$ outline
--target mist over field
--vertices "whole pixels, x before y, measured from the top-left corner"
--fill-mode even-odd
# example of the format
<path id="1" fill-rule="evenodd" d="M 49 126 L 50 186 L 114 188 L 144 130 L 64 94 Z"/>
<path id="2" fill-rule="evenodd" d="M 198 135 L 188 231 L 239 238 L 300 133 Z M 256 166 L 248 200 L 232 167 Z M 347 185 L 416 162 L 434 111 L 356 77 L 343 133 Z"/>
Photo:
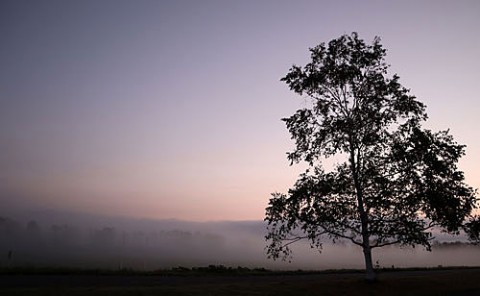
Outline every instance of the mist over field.
<path id="1" fill-rule="evenodd" d="M 0 267 L 24 266 L 29 267 L 52 267 L 105 268 L 109 269 L 132 268 L 140 270 L 164 269 L 180 266 L 189 267 L 215 265 L 254 267 L 264 267 L 270 269 L 322 269 L 363 268 L 364 264 L 360 248 L 347 243 L 325 243 L 322 255 L 305 243 L 298 243 L 294 248 L 294 256 L 291 263 L 278 260 L 267 259 L 265 252 L 265 222 L 259 221 L 193 222 L 174 220 L 151 220 L 115 217 L 107 217 L 88 214 L 47 210 L 26 212 L 10 210 L 0 213 Z M 381 267 L 393 267 L 471 266 L 480 265 L 480 247 L 457 243 L 453 243 L 464 238 L 447 236 L 439 233 L 436 238 L 441 244 L 437 244 L 430 253 L 420 247 L 412 248 L 389 247 L 374 250 L 374 262 Z"/>

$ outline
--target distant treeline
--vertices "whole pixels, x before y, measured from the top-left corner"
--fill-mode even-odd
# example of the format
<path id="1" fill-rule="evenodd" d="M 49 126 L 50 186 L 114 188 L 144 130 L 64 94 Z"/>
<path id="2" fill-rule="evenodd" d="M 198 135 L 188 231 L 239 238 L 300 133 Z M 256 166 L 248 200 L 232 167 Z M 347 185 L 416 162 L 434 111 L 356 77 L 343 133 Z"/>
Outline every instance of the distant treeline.
<path id="1" fill-rule="evenodd" d="M 460 247 L 475 247 L 480 248 L 480 244 L 473 243 L 468 241 L 460 241 L 456 240 L 458 241 L 448 241 L 442 242 L 438 241 L 434 241 L 432 245 L 432 248 L 437 249 L 459 248 Z"/>
<path id="2" fill-rule="evenodd" d="M 7 217 L 0 217 L 0 266 L 22 266 L 26 265 L 37 266 L 47 265 L 52 266 L 99 267 L 120 268 L 130 267 L 139 268 L 150 268 L 153 262 L 162 265 L 175 264 L 183 261 L 190 262 L 193 258 L 207 257 L 211 250 L 220 250 L 225 243 L 225 237 L 219 234 L 196 232 L 175 229 L 152 231 L 128 231 L 109 226 L 85 229 L 75 225 L 65 224 L 40 225 L 37 221 L 31 220 L 26 223 L 22 223 Z"/>

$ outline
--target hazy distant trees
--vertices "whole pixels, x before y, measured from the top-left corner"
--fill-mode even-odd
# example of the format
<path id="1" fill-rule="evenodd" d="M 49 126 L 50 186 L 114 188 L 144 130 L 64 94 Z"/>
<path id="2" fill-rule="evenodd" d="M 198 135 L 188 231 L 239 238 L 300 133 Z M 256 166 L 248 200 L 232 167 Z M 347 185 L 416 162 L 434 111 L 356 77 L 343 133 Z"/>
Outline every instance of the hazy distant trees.
<path id="1" fill-rule="evenodd" d="M 34 220 L 30 220 L 27 224 L 27 232 L 32 236 L 36 236 L 40 235 L 41 231 L 41 229 L 38 223 Z"/>
<path id="2" fill-rule="evenodd" d="M 117 240 L 117 232 L 114 227 L 102 227 L 104 228 L 92 230 L 90 238 L 91 242 L 92 243 L 97 247 L 106 248 L 110 248 L 115 245 L 118 241 Z"/>
<path id="3" fill-rule="evenodd" d="M 62 225 L 53 224 L 50 228 L 49 234 L 50 242 L 55 245 L 62 246 L 69 246 L 77 244 L 81 239 L 81 234 L 78 228 L 68 224 L 60 224 Z"/>
<path id="4" fill-rule="evenodd" d="M 412 245 L 422 245 L 429 249 L 432 238 L 432 229 L 439 228 L 455 235 L 465 230 L 473 241 L 479 239 L 479 220 L 471 212 L 478 206 L 475 191 L 464 182 L 464 175 L 457 167 L 457 162 L 464 153 L 465 146 L 457 144 L 448 131 L 434 132 L 421 127 L 426 118 L 425 105 L 409 94 L 409 90 L 402 86 L 397 75 L 390 76 L 385 60 L 386 52 L 377 37 L 370 46 L 353 33 L 310 48 L 311 60 L 305 67 L 293 66 L 282 81 L 286 82 L 292 91 L 310 99 L 311 104 L 299 110 L 291 117 L 283 119 L 297 147 L 287 157 L 292 163 L 304 161 L 308 167 L 287 194 L 274 193 L 266 210 L 266 220 L 269 225 L 268 242 L 268 254 L 274 258 L 291 255 L 290 244 L 301 239 L 308 239 L 313 247 L 321 247 L 324 236 L 334 240 L 347 240 L 363 249 L 368 280 L 373 280 L 375 276 L 372 261 L 372 249 L 393 244 Z M 322 164 L 326 158 L 332 158 L 338 163 L 330 170 L 326 170 Z"/>
<path id="5" fill-rule="evenodd" d="M 187 264 L 189 260 L 193 262 L 198 261 L 210 254 L 215 257 L 224 246 L 224 237 L 214 234 L 174 229 L 145 230 L 123 230 L 112 226 L 84 227 L 68 224 L 56 223 L 49 225 L 43 225 L 32 218 L 25 223 L 21 223 L 13 219 L 0 216 L 0 266 L 58 266 L 102 268 L 147 268 L 159 268 L 164 264 Z"/>
<path id="6" fill-rule="evenodd" d="M 0 217 L 0 235 L 11 238 L 17 236 L 20 229 L 20 224 L 16 221 L 7 217 Z"/>

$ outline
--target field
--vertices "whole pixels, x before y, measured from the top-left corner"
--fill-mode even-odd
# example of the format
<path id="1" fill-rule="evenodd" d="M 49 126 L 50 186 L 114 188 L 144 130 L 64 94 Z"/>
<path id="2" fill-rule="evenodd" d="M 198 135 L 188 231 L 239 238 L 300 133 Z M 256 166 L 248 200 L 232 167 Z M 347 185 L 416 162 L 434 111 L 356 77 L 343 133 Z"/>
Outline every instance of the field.
<path id="1" fill-rule="evenodd" d="M 413 295 L 480 295 L 480 268 L 442 268 L 434 269 L 383 270 L 379 274 L 379 281 L 375 283 L 368 283 L 363 280 L 363 274 L 358 271 L 304 272 L 275 272 L 252 270 L 241 272 L 237 270 L 217 270 L 177 271 L 157 273 L 144 273 L 126 272 L 122 273 L 94 272 L 75 272 L 69 271 L 62 274 L 57 272 L 3 272 L 0 276 L 0 295 L 66 295 L 70 296 L 83 295 L 91 295 L 95 296 L 106 295 L 228 295 Z"/>

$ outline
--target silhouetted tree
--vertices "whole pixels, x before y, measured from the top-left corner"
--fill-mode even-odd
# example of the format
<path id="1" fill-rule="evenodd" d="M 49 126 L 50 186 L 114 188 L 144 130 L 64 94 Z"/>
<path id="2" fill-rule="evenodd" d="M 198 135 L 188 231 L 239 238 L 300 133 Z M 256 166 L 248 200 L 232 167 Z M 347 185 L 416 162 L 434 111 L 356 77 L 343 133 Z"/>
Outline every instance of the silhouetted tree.
<path id="1" fill-rule="evenodd" d="M 458 234 L 464 229 L 474 241 L 479 239 L 479 220 L 471 212 L 477 205 L 476 192 L 464 183 L 464 174 L 457 169 L 457 162 L 464 153 L 465 146 L 457 144 L 447 131 L 435 132 L 422 128 L 421 123 L 427 119 L 425 105 L 418 101 L 400 84 L 398 75 L 389 76 L 385 59 L 386 52 L 377 36 L 371 45 L 366 44 L 355 32 L 310 49 L 312 61 L 302 68 L 294 65 L 282 80 L 296 93 L 307 96 L 311 103 L 288 118 L 283 119 L 296 145 L 295 149 L 287 155 L 292 164 L 305 161 L 308 167 L 287 194 L 273 193 L 266 211 L 268 251 L 269 256 L 274 258 L 291 256 L 290 244 L 301 239 L 308 239 L 313 247 L 322 248 L 322 238 L 327 237 L 334 240 L 348 240 L 363 249 L 366 267 L 367 280 L 375 280 L 375 275 L 372 260 L 372 249 L 393 244 L 410 245 L 424 245 L 429 251 L 433 228 L 440 228 L 450 233 Z M 337 163 L 330 171 L 322 166 L 323 159 L 335 156 Z"/>

